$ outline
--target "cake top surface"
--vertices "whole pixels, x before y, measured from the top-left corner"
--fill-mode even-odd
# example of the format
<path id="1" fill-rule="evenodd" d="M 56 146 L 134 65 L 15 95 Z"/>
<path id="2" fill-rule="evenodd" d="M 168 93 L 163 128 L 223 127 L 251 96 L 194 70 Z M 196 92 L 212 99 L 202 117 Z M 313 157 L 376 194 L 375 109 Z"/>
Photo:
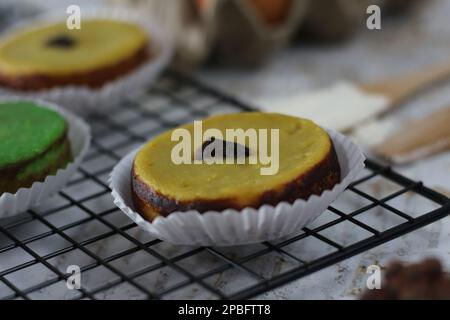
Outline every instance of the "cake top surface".
<path id="1" fill-rule="evenodd" d="M 35 158 L 44 152 L 56 142 L 63 137 L 66 131 L 66 122 L 64 118 L 55 111 L 39 106 L 35 103 L 23 101 L 13 101 L 11 102 L 0 102 L 0 169 L 7 168 Z"/>
<path id="2" fill-rule="evenodd" d="M 261 168 L 268 167 L 258 159 L 256 164 L 251 164 L 247 161 L 243 164 L 209 164 L 205 163 L 197 164 L 177 164 L 173 162 L 172 151 L 179 141 L 171 141 L 173 130 L 164 133 L 148 143 L 140 150 L 136 156 L 134 164 L 134 172 L 140 180 L 148 185 L 156 191 L 180 200 L 191 200 L 196 198 L 209 199 L 232 197 L 238 193 L 244 193 L 247 198 L 258 197 L 262 191 L 269 191 L 291 181 L 310 170 L 328 156 L 331 151 L 332 144 L 327 132 L 309 120 L 273 113 L 251 112 L 247 113 L 229 114 L 216 116 L 203 120 L 202 125 L 203 132 L 211 127 L 217 129 L 226 137 L 226 129 L 267 129 L 267 147 L 270 155 L 274 148 L 269 132 L 273 128 L 279 130 L 279 168 L 276 174 L 270 175 L 261 175 Z M 180 127 L 187 129 L 194 140 L 195 132 L 193 123 Z M 245 147 L 249 148 L 251 154 L 260 154 L 257 150 L 249 144 L 249 140 L 245 140 Z M 193 146 L 190 157 L 194 159 L 197 151 Z M 264 146 L 258 142 L 258 148 Z"/>
<path id="3" fill-rule="evenodd" d="M 16 32 L 0 43 L 0 72 L 7 75 L 64 75 L 76 72 L 79 73 L 88 72 L 94 69 L 115 65 L 130 57 L 147 44 L 148 36 L 140 26 L 119 20 L 94 19 L 81 21 L 81 29 L 68 29 L 64 22 L 27 28 Z"/>

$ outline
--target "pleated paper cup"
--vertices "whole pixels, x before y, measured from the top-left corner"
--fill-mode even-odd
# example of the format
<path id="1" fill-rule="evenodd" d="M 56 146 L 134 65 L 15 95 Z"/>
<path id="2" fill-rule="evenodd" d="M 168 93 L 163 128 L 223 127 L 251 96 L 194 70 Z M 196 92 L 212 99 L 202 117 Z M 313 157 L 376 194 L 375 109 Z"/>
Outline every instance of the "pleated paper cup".
<path id="1" fill-rule="evenodd" d="M 171 59 L 173 50 L 171 41 L 158 27 L 137 12 L 118 7 L 105 8 L 100 7 L 96 9 L 87 9 L 82 11 L 81 26 L 84 19 L 93 19 L 98 18 L 118 20 L 133 23 L 138 25 L 147 32 L 149 39 L 148 49 L 150 56 L 148 60 L 134 70 L 109 82 L 98 88 L 90 88 L 86 86 L 62 86 L 49 89 L 31 91 L 22 91 L 0 86 L 0 95 L 12 95 L 54 102 L 80 115 L 103 112 L 124 98 L 138 95 L 145 92 L 169 63 Z M 4 33 L 0 39 L 6 38 L 18 30 L 39 25 L 43 26 L 54 23 L 65 21 L 68 16 L 61 16 L 61 12 L 47 14 L 35 19 L 19 23 Z"/>
<path id="2" fill-rule="evenodd" d="M 132 201 L 131 178 L 131 173 L 133 162 L 138 150 L 133 151 L 122 159 L 115 167 L 110 176 L 110 185 L 115 204 L 132 220 L 143 229 L 155 237 L 174 244 L 200 246 L 227 246 L 254 243 L 269 240 L 275 240 L 298 232 L 315 219 L 333 202 L 358 175 L 363 168 L 365 158 L 360 148 L 344 135 L 333 131 L 327 130 L 334 144 L 340 165 L 341 171 L 341 182 L 337 184 L 330 190 L 324 191 L 320 196 L 314 195 L 305 200 L 297 199 L 294 203 L 280 202 L 276 206 L 264 205 L 258 209 L 248 208 L 241 210 L 228 209 L 220 212 L 210 211 L 203 213 L 194 210 L 183 212 L 174 212 L 165 217 L 158 217 L 152 222 L 145 220 L 135 209 Z"/>
<path id="3" fill-rule="evenodd" d="M 89 148 L 91 136 L 89 127 L 82 119 L 54 104 L 35 99 L 33 100 L 13 97 L 11 98 L 1 98 L 0 102 L 23 101 L 30 101 L 35 103 L 40 106 L 48 108 L 56 111 L 63 116 L 67 123 L 68 127 L 68 138 L 70 142 L 73 160 L 65 167 L 57 170 L 56 174 L 47 176 L 43 182 L 34 182 L 30 188 L 21 188 L 15 193 L 4 193 L 0 195 L 0 218 L 5 218 L 25 211 L 33 207 L 37 206 L 63 188 L 80 165 Z"/>

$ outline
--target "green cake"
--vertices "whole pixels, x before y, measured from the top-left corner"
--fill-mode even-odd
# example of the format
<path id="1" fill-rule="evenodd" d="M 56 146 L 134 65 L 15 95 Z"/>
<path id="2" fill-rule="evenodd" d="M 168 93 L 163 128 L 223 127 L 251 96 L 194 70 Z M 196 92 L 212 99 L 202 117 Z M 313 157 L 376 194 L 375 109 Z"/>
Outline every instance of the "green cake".
<path id="1" fill-rule="evenodd" d="M 68 129 L 65 119 L 57 112 L 28 101 L 11 101 L 9 102 L 0 102 L 0 195 L 6 192 L 15 193 L 20 187 L 29 187 L 36 181 L 43 181 L 49 175 L 55 174 L 58 169 L 63 168 L 71 161 L 72 157 L 70 144 L 67 133 Z"/>

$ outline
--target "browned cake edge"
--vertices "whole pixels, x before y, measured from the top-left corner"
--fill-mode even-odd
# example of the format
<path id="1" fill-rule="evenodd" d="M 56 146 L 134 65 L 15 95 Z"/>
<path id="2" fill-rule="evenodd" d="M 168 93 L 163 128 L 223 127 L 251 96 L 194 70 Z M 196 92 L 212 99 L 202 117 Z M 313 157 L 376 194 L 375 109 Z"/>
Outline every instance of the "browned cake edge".
<path id="1" fill-rule="evenodd" d="M 340 182 L 341 175 L 340 168 L 335 149 L 332 143 L 329 154 L 319 163 L 315 167 L 295 178 L 291 181 L 281 186 L 276 190 L 271 190 L 261 195 L 259 199 L 247 207 L 258 208 L 265 204 L 275 205 L 283 201 L 292 203 L 297 199 L 307 199 L 312 195 L 319 195 L 324 191 L 330 189 L 336 184 Z M 131 183 L 133 202 L 136 210 L 148 220 L 151 221 L 159 215 L 166 216 L 175 211 L 181 211 L 196 210 L 202 213 L 210 210 L 221 211 L 230 208 L 238 210 L 245 209 L 237 203 L 236 199 L 228 198 L 212 200 L 206 199 L 197 199 L 193 201 L 179 201 L 170 197 L 163 195 L 144 183 L 136 173 L 133 166 L 132 173 L 132 183 Z"/>
<path id="2" fill-rule="evenodd" d="M 34 182 L 38 181 L 43 182 L 48 175 L 56 173 L 58 169 L 65 167 L 72 159 L 71 145 L 66 133 L 42 153 L 34 158 L 14 165 L 6 168 L 0 169 L 0 195 L 6 192 L 15 193 L 18 189 L 23 187 L 27 188 L 31 186 Z M 61 147 L 62 145 L 64 149 L 59 158 L 52 162 L 43 170 L 36 175 L 30 176 L 25 179 L 18 180 L 17 177 L 25 166 L 43 157 L 57 148 Z"/>
<path id="3" fill-rule="evenodd" d="M 114 80 L 121 76 L 129 73 L 152 57 L 146 44 L 129 57 L 113 65 L 100 68 L 82 73 L 77 73 L 61 76 L 54 76 L 41 74 L 21 75 L 10 75 L 2 74 L 0 69 L 0 86 L 6 87 L 11 89 L 24 91 L 41 90 L 48 89 L 60 86 L 67 86 L 71 85 L 78 86 L 86 86 L 92 88 L 98 88 L 109 82 Z"/>

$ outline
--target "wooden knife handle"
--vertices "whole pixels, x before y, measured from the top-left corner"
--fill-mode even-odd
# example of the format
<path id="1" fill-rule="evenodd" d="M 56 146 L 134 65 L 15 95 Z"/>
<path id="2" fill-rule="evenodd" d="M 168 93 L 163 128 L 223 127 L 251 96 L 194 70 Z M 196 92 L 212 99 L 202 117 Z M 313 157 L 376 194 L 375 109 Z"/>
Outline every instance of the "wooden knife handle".
<path id="1" fill-rule="evenodd" d="M 374 150 L 377 154 L 398 163 L 403 163 L 415 160 L 446 150 L 450 149 L 450 106 L 441 110 L 435 112 L 421 119 L 413 121 L 403 126 L 394 134 L 386 139 L 384 143 L 375 147 Z"/>
<path id="2" fill-rule="evenodd" d="M 390 99 L 390 107 L 394 107 L 406 100 L 412 97 L 421 91 L 436 83 L 450 78 L 450 61 L 435 65 L 418 72 L 413 72 L 363 85 L 360 87 L 368 93 L 379 94 L 386 96 Z"/>

